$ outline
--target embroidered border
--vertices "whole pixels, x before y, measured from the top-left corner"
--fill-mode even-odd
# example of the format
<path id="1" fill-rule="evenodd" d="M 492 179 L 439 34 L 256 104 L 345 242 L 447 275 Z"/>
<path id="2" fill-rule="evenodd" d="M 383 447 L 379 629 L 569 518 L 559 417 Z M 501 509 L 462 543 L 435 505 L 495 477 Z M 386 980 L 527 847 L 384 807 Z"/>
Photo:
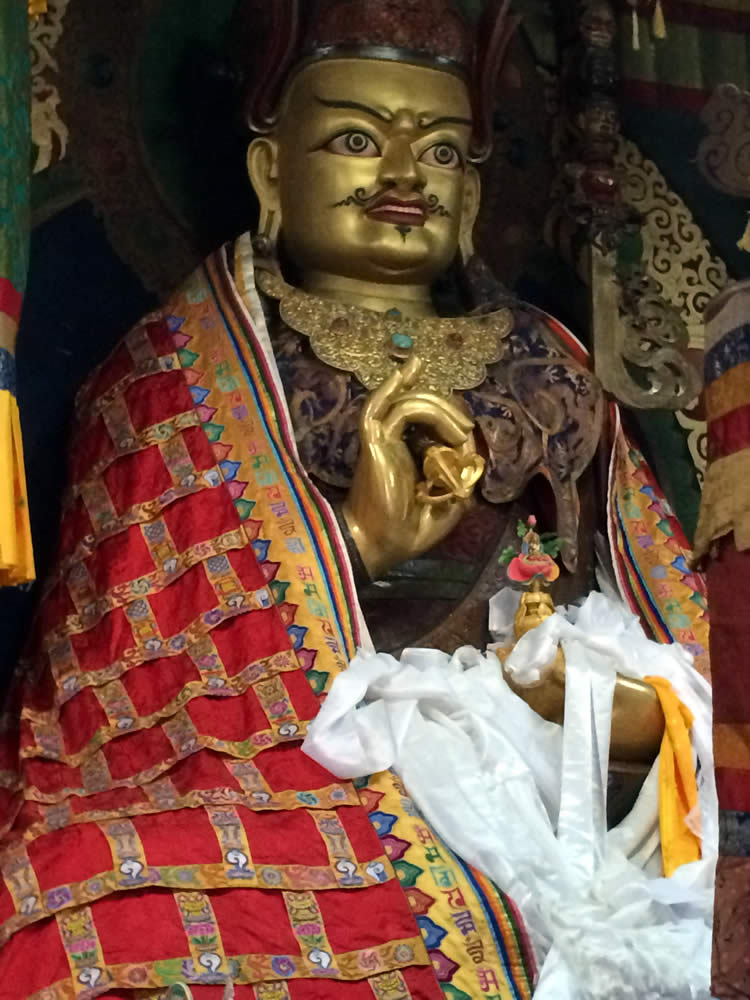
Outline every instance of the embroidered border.
<path id="1" fill-rule="evenodd" d="M 275 890 L 296 895 L 343 888 L 354 889 L 382 884 L 395 878 L 395 873 L 385 854 L 368 862 L 353 862 L 353 875 L 343 882 L 334 866 L 253 864 L 246 839 L 244 848 L 237 846 L 226 849 L 223 863 L 152 866 L 148 864 L 138 833 L 128 819 L 120 819 L 109 824 L 105 832 L 112 846 L 113 870 L 95 875 L 81 882 L 56 886 L 43 892 L 39 889 L 35 874 L 24 849 L 16 852 L 3 866 L 3 876 L 13 898 L 17 913 L 6 920 L 0 929 L 0 945 L 4 944 L 18 931 L 41 920 L 79 906 L 87 906 L 114 893 L 156 888 L 195 892 L 233 888 L 239 885 L 248 889 Z M 313 960 L 310 971 L 321 971 Z"/>
<path id="2" fill-rule="evenodd" d="M 464 1000 L 485 994 L 496 995 L 504 1000 L 530 1000 L 536 969 L 530 944 L 525 937 L 519 917 L 512 910 L 512 903 L 485 879 L 454 856 L 422 819 L 399 778 L 391 772 L 383 772 L 362 782 L 359 793 L 405 892 L 420 929 L 436 975 L 448 1000 Z"/>
<path id="3" fill-rule="evenodd" d="M 98 983 L 105 983 L 101 975 L 109 975 L 108 984 L 115 984 L 124 989 L 144 989 L 166 987 L 176 982 L 186 981 L 190 986 L 224 982 L 224 978 L 211 973 L 198 973 L 193 964 L 191 955 L 158 962 L 109 965 L 105 974 L 99 966 L 88 966 L 99 970 Z M 373 973 L 368 967 L 374 958 L 381 971 L 378 975 L 415 965 L 429 964 L 421 938 L 415 937 L 392 942 L 375 948 L 343 953 L 333 956 L 340 975 L 330 977 L 338 981 L 360 981 L 369 979 Z M 305 966 L 298 956 L 276 955 L 241 955 L 226 957 L 229 974 L 236 985 L 251 985 L 263 983 L 288 982 L 309 977 Z M 71 982 L 68 978 L 30 996 L 27 1000 L 72 1000 L 83 991 L 73 992 Z M 75 934 L 91 933 L 83 917 L 77 919 L 75 931 L 68 935 L 72 947 L 76 948 Z M 91 936 L 82 940 L 83 944 L 92 945 L 88 952 L 91 962 L 101 962 L 100 954 L 94 950 L 99 940 Z M 81 968 L 73 959 L 70 965 L 74 973 Z"/>
<path id="4" fill-rule="evenodd" d="M 620 589 L 628 604 L 656 640 L 662 642 L 679 642 L 695 657 L 695 669 L 707 679 L 710 675 L 708 652 L 709 623 L 703 576 L 689 565 L 692 554 L 679 524 L 643 457 L 629 442 L 618 424 L 610 469 L 609 504 L 610 545 Z"/>
<path id="5" fill-rule="evenodd" d="M 326 787 L 306 791 L 286 790 L 273 792 L 252 762 L 236 761 L 226 765 L 242 787 L 242 791 L 229 788 L 194 790 L 186 794 L 179 794 L 168 777 L 158 779 L 140 789 L 148 799 L 114 810 L 90 810 L 74 814 L 68 801 L 49 805 L 34 803 L 40 809 L 42 817 L 24 830 L 18 841 L 28 843 L 54 830 L 90 822 L 104 822 L 125 817 L 133 817 L 202 806 L 241 805 L 254 811 L 285 811 L 303 809 L 316 809 L 327 810 L 342 806 L 360 805 L 360 800 L 355 789 L 348 783 L 334 783 Z"/>
<path id="6" fill-rule="evenodd" d="M 78 910 L 58 916 L 57 921 L 72 975 L 73 997 L 97 995 L 104 991 L 114 978 L 106 966 L 91 909 L 87 906 Z"/>

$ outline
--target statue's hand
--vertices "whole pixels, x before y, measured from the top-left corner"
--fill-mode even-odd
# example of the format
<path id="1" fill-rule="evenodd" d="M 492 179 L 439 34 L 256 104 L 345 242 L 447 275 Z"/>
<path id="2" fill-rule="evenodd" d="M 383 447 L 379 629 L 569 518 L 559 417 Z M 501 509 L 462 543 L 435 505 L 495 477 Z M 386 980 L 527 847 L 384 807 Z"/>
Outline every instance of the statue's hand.
<path id="1" fill-rule="evenodd" d="M 426 503 L 417 496 L 417 483 L 421 472 L 403 438 L 407 426 L 417 424 L 427 427 L 432 438 L 456 450 L 460 457 L 473 454 L 472 419 L 454 402 L 430 393 L 413 391 L 412 387 L 421 367 L 420 359 L 414 358 L 397 371 L 370 396 L 364 408 L 360 424 L 361 448 L 352 486 L 343 508 L 346 522 L 368 573 L 374 579 L 393 567 L 430 549 L 450 533 L 466 511 L 470 498 L 456 498 L 447 503 Z"/>

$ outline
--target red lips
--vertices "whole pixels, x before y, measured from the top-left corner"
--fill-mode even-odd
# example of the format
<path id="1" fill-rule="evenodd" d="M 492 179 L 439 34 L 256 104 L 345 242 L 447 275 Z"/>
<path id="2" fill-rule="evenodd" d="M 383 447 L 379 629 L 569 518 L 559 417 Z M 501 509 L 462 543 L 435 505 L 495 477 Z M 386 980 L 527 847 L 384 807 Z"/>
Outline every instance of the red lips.
<path id="1" fill-rule="evenodd" d="M 421 196 L 409 199 L 403 199 L 387 191 L 377 197 L 366 210 L 367 215 L 377 220 L 398 225 L 424 226 L 427 220 L 428 208 L 426 200 Z"/>

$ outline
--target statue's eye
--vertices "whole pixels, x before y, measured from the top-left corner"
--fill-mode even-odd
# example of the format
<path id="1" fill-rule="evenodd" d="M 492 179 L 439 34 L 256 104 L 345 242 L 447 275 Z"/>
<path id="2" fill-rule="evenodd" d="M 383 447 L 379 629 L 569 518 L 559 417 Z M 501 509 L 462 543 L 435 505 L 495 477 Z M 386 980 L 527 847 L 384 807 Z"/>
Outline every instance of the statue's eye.
<path id="1" fill-rule="evenodd" d="M 449 143 L 439 143 L 430 147 L 421 154 L 420 161 L 431 166 L 436 166 L 449 169 L 456 169 L 462 166 L 463 161 L 461 155 L 455 147 Z"/>
<path id="2" fill-rule="evenodd" d="M 376 157 L 380 155 L 380 149 L 373 139 L 365 132 L 357 130 L 351 130 L 337 136 L 328 143 L 326 148 L 331 152 L 341 155 L 364 157 Z"/>

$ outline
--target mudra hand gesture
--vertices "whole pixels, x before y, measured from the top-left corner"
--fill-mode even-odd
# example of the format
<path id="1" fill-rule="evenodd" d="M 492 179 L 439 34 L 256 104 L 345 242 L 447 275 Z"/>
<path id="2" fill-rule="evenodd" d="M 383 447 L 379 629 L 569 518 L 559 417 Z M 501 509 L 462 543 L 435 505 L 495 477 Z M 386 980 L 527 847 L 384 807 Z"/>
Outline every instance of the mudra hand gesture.
<path id="1" fill-rule="evenodd" d="M 455 451 L 457 458 L 468 465 L 482 461 L 474 454 L 473 421 L 455 401 L 427 392 L 412 390 L 421 366 L 420 358 L 413 358 L 386 380 L 367 400 L 360 423 L 361 449 L 351 490 L 344 506 L 344 517 L 370 577 L 376 578 L 392 567 L 433 547 L 454 529 L 470 504 L 470 489 L 463 489 L 444 503 L 425 502 L 418 494 L 418 482 L 422 477 L 416 461 L 404 440 L 406 427 L 416 424 L 426 427 L 432 438 L 441 441 Z"/>

